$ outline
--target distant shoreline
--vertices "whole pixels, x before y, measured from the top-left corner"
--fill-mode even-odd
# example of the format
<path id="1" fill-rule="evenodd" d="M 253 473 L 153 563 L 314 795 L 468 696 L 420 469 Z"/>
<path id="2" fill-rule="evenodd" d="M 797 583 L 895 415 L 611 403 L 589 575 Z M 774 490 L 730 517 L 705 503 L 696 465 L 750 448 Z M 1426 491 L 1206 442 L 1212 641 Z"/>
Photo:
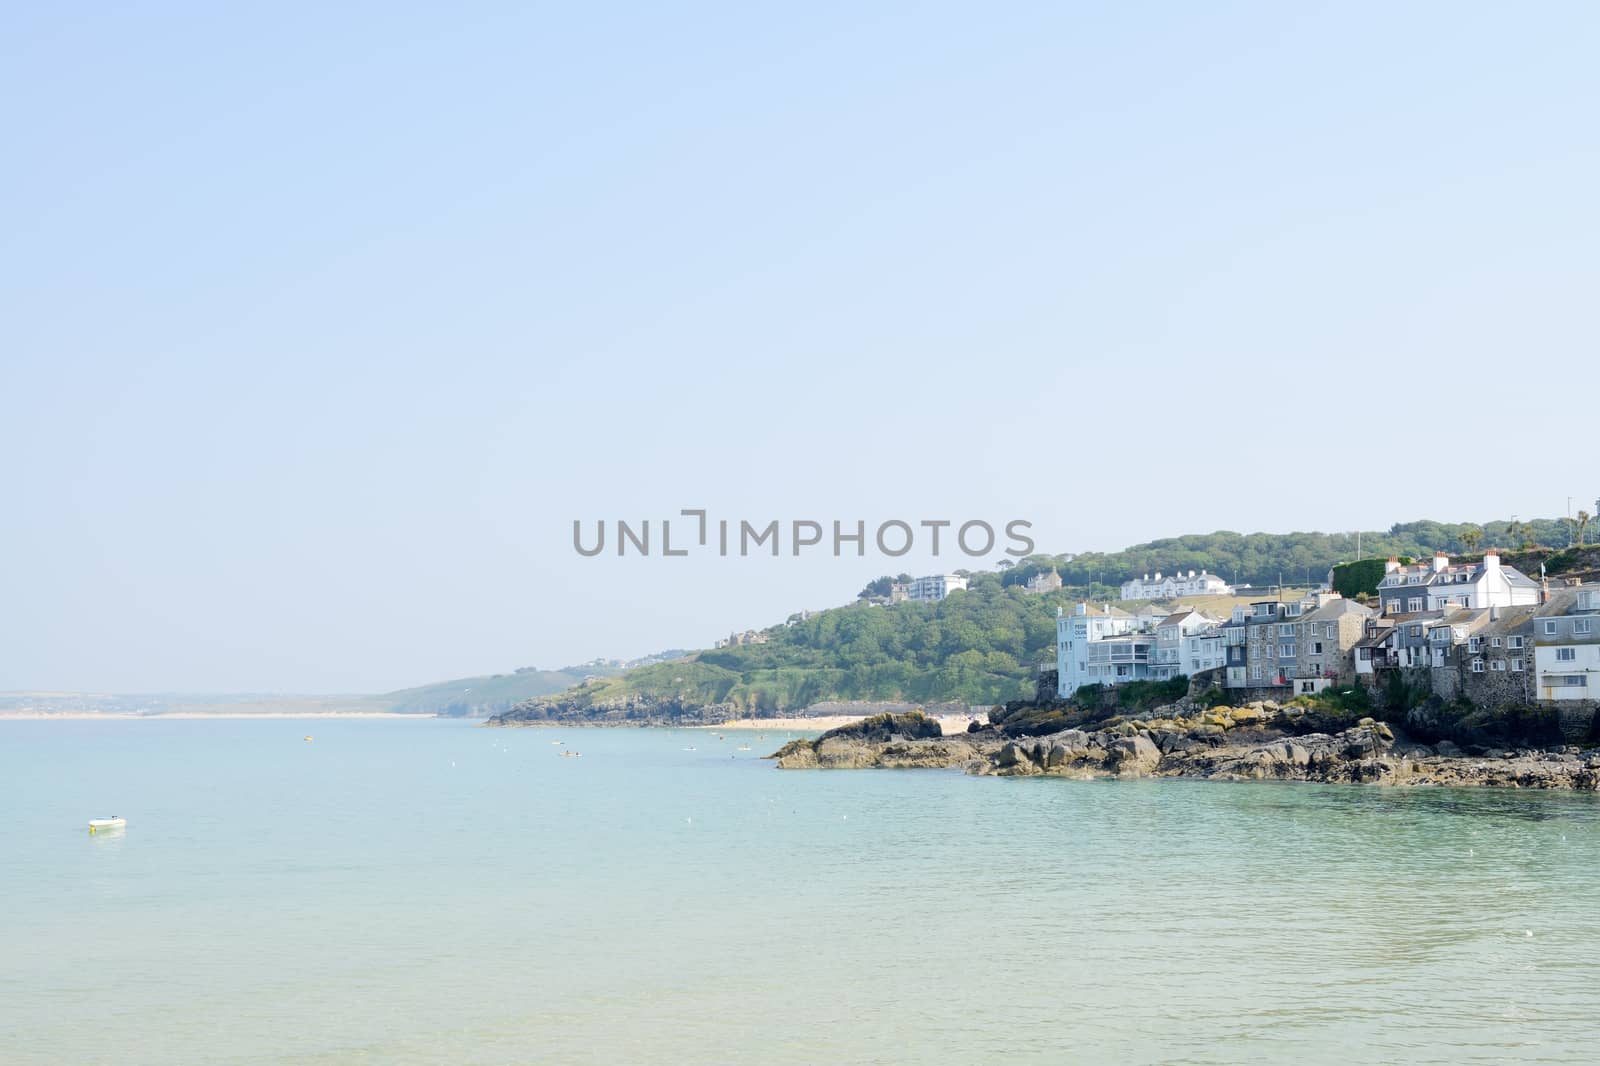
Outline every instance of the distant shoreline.
<path id="1" fill-rule="evenodd" d="M 0 720 L 21 720 L 34 721 L 45 720 L 76 721 L 99 720 L 203 720 L 216 719 L 237 720 L 260 719 L 431 719 L 440 716 L 424 713 L 377 712 L 271 712 L 191 712 L 179 711 L 144 714 L 128 712 L 66 712 L 2 711 Z"/>

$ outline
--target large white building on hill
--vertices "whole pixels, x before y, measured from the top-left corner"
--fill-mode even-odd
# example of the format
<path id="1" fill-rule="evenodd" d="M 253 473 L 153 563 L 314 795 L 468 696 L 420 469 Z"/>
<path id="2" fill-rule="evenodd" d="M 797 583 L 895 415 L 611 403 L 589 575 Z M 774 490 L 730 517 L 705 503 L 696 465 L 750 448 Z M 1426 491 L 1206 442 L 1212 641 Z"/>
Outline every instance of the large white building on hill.
<path id="1" fill-rule="evenodd" d="M 1229 595 L 1234 590 L 1221 578 L 1202 570 L 1197 574 L 1193 569 L 1188 571 L 1165 575 L 1158 571 L 1153 575 L 1147 574 L 1124 583 L 1121 587 L 1122 600 L 1165 599 L 1194 596 Z"/>

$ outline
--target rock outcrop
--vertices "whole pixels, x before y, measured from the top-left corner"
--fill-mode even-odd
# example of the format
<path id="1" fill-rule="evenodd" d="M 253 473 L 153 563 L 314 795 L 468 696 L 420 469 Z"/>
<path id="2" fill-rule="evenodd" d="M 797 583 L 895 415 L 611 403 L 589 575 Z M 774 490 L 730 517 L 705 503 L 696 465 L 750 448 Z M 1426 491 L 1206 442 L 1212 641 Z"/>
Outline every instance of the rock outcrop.
<path id="1" fill-rule="evenodd" d="M 979 757 L 978 751 L 967 739 L 967 733 L 944 738 L 938 722 L 919 712 L 879 715 L 827 732 L 815 740 L 794 740 L 772 755 L 784 769 L 921 768 L 963 766 Z"/>
<path id="2" fill-rule="evenodd" d="M 1570 748 L 1466 753 L 1448 741 L 1432 746 L 1400 739 L 1388 724 L 1368 717 L 1338 732 L 1298 732 L 1294 709 L 1263 702 L 1243 708 L 1220 707 L 1190 714 L 1161 712 L 1135 720 L 1109 720 L 1096 729 L 1068 728 L 1045 736 L 1007 736 L 1002 729 L 987 728 L 941 738 L 907 716 L 883 716 L 824 734 L 814 741 L 793 741 L 774 755 L 780 768 L 958 768 L 977 775 L 1095 777 L 1181 777 L 1226 780 L 1286 780 L 1399 785 L 1479 786 L 1600 790 L 1600 753 Z"/>

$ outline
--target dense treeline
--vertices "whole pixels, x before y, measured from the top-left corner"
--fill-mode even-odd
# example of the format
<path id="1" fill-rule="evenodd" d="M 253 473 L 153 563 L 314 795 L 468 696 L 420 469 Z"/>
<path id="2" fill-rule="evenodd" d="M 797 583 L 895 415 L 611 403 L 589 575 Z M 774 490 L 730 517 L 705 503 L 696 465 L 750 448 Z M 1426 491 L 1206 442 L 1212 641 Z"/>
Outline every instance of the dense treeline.
<path id="1" fill-rule="evenodd" d="M 1070 558 L 1042 555 L 1029 557 L 1006 571 L 1002 579 L 1006 585 L 1022 584 L 1035 573 L 1054 567 L 1068 586 L 1100 585 L 1110 590 L 1136 575 L 1206 569 L 1233 584 L 1268 585 L 1280 583 L 1299 585 L 1320 583 L 1333 565 L 1358 559 L 1358 534 L 1305 532 L 1278 534 L 1219 531 L 1157 540 L 1112 553 L 1086 553 Z M 1517 550 L 1537 545 L 1563 546 L 1582 537 L 1590 531 L 1564 519 L 1542 519 L 1524 522 L 1442 523 L 1427 520 L 1397 524 L 1384 531 L 1365 531 L 1359 534 L 1360 557 L 1384 559 L 1391 555 L 1421 557 L 1440 549 L 1453 554 L 1476 552 L 1488 547 Z"/>
<path id="2" fill-rule="evenodd" d="M 971 587 L 936 604 L 904 603 L 881 607 L 862 602 L 826 611 L 768 630 L 769 642 L 700 652 L 693 660 L 655 665 L 573 689 L 558 698 L 594 704 L 641 695 L 700 703 L 730 703 L 750 713 L 781 713 L 826 700 L 873 700 L 988 704 L 1031 696 L 1040 663 L 1053 658 L 1057 607 L 1071 603 L 1065 594 L 1031 595 L 1016 587 L 1003 587 L 995 573 L 974 574 Z"/>

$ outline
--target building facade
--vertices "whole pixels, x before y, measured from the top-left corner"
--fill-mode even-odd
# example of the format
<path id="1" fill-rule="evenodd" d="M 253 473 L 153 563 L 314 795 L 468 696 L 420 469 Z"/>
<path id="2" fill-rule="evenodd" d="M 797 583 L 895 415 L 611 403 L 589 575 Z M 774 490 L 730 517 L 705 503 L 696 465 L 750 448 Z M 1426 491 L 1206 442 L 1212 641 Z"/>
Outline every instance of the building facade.
<path id="1" fill-rule="evenodd" d="M 1058 590 L 1062 588 L 1063 582 L 1058 572 L 1053 569 L 1035 574 L 1029 578 L 1025 586 L 1027 591 L 1031 593 L 1044 593 Z"/>
<path id="2" fill-rule="evenodd" d="M 1439 613 L 1453 607 L 1480 608 L 1537 605 L 1540 599 L 1540 585 L 1514 568 L 1502 565 L 1497 550 L 1489 549 L 1480 563 L 1452 565 L 1446 553 L 1437 551 L 1430 562 L 1403 566 L 1393 557 L 1387 562 L 1385 575 L 1378 587 L 1381 612 L 1386 615 Z"/>
<path id="3" fill-rule="evenodd" d="M 1354 679 L 1354 648 L 1365 637 L 1367 621 L 1375 614 L 1371 609 L 1332 593 L 1320 593 L 1315 597 L 1316 606 L 1302 615 L 1296 626 L 1296 636 L 1299 646 L 1296 672 L 1293 676 L 1298 679 L 1325 679 L 1346 685 Z"/>
<path id="4" fill-rule="evenodd" d="M 906 583 L 895 583 L 891 586 L 890 603 L 906 601 L 925 603 L 932 603 L 941 601 L 952 592 L 964 590 L 968 587 L 967 578 L 956 574 L 935 574 L 916 578 Z"/>
<path id="5" fill-rule="evenodd" d="M 1070 614 L 1057 614 L 1057 693 L 1062 698 L 1070 697 L 1079 688 L 1089 684 L 1110 684 L 1149 676 L 1149 665 L 1154 646 L 1153 633 L 1139 648 L 1130 643 L 1117 649 L 1114 656 L 1107 642 L 1140 634 L 1140 623 L 1131 615 L 1108 605 L 1099 611 L 1091 611 L 1087 604 L 1079 603 Z"/>
<path id="6" fill-rule="evenodd" d="M 1199 672 L 1190 666 L 1191 659 L 1199 660 L 1199 639 L 1204 633 L 1220 641 L 1216 634 L 1217 622 L 1196 610 L 1182 610 L 1163 618 L 1156 626 L 1155 658 L 1152 668 L 1152 677 L 1160 681 Z M 1197 642 L 1194 648 L 1189 647 L 1191 639 Z"/>
<path id="7" fill-rule="evenodd" d="M 1533 618 L 1531 637 L 1533 642 L 1536 700 L 1562 703 L 1600 700 L 1600 586 L 1565 589 L 1554 592 Z"/>
<path id="8" fill-rule="evenodd" d="M 1230 595 L 1233 589 L 1222 579 L 1203 570 L 1197 574 L 1193 569 L 1186 572 L 1164 575 L 1158 571 L 1153 576 L 1148 574 L 1121 584 L 1121 596 L 1122 600 L 1165 599 L 1193 596 Z"/>

